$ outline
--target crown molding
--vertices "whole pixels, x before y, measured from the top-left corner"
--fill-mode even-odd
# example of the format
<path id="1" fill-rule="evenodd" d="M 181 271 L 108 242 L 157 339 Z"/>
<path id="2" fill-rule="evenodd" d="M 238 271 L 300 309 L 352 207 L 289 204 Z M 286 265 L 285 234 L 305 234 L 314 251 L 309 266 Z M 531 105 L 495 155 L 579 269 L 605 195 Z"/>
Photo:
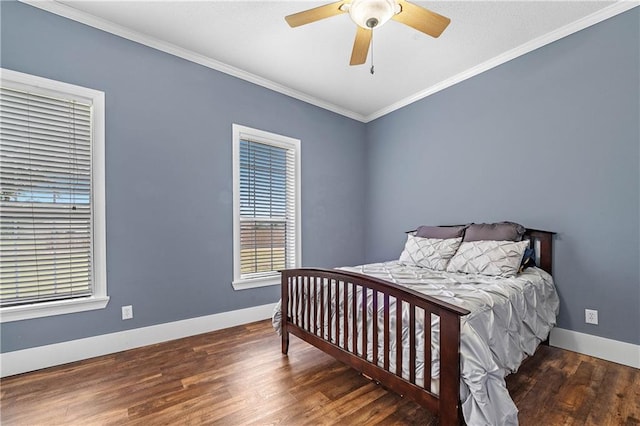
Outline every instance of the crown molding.
<path id="1" fill-rule="evenodd" d="M 510 50 L 441 82 L 403 99 L 365 117 L 364 122 L 367 123 L 431 95 L 491 69 L 537 49 L 617 15 L 632 9 L 640 5 L 640 1 L 632 1 L 624 0 L 613 4 L 594 13 Z"/>
<path id="2" fill-rule="evenodd" d="M 241 79 L 265 88 L 285 95 L 338 114 L 361 122 L 365 122 L 365 117 L 361 114 L 349 110 L 264 78 L 192 51 L 127 28 L 84 12 L 53 0 L 19 0 L 23 3 L 72 20 L 104 31 L 178 57 Z"/>
<path id="3" fill-rule="evenodd" d="M 621 0 L 603 9 L 497 56 L 445 80 L 368 115 L 357 113 L 256 75 L 189 50 L 160 40 L 99 18 L 53 0 L 19 0 L 26 4 L 87 25 L 181 58 L 227 74 L 310 104 L 361 122 L 367 123 L 477 75 L 539 48 L 617 15 L 639 6 L 640 0 Z"/>

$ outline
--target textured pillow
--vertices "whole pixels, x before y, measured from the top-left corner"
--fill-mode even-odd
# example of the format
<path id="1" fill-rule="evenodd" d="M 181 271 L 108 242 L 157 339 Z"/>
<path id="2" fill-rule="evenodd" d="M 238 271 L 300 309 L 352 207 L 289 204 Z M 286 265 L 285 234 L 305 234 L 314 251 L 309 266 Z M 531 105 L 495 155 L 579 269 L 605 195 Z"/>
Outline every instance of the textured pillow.
<path id="1" fill-rule="evenodd" d="M 447 239 L 462 237 L 464 233 L 467 226 L 465 224 L 460 226 L 422 226 L 418 227 L 415 233 L 415 236 L 424 238 Z"/>
<path id="2" fill-rule="evenodd" d="M 510 277 L 517 274 L 525 251 L 529 244 L 529 241 L 512 242 L 513 241 L 474 241 L 472 242 L 462 242 L 455 255 L 450 261 L 446 269 L 449 272 L 473 273 L 493 276 Z"/>
<path id="3" fill-rule="evenodd" d="M 463 238 L 441 239 L 421 238 L 409 234 L 403 251 L 401 254 L 399 261 L 405 264 L 412 264 L 430 269 L 444 271 L 449 261 L 455 254 Z"/>
<path id="4" fill-rule="evenodd" d="M 511 222 L 500 222 L 502 223 L 483 224 L 472 224 L 465 230 L 463 242 L 487 240 L 500 241 L 521 241 L 526 230 L 522 225 Z"/>

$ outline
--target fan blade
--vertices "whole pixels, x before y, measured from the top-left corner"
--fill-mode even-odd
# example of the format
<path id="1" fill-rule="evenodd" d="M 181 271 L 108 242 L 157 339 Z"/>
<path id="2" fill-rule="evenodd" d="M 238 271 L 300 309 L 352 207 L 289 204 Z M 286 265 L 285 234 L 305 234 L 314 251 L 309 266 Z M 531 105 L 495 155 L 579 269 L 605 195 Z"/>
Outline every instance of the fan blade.
<path id="1" fill-rule="evenodd" d="M 398 0 L 398 2 L 401 7 L 401 12 L 391 17 L 395 20 L 411 27 L 419 31 L 436 38 L 439 37 L 449 24 L 451 19 L 404 0 Z"/>
<path id="2" fill-rule="evenodd" d="M 291 27 L 296 27 L 341 14 L 346 12 L 340 9 L 343 4 L 348 3 L 344 0 L 321 6 L 311 9 L 286 16 L 285 19 Z"/>
<path id="3" fill-rule="evenodd" d="M 367 58 L 369 47 L 371 41 L 372 35 L 372 30 L 363 28 L 357 25 L 357 31 L 351 56 L 350 65 L 359 65 L 365 63 Z"/>

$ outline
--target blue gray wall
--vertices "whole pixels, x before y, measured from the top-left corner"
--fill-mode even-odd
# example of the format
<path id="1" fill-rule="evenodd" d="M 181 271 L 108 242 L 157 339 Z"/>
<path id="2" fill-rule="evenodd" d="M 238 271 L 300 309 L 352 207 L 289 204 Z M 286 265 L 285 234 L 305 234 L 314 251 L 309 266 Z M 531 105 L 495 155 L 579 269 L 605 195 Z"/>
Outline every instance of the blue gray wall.
<path id="1" fill-rule="evenodd" d="M 560 327 L 632 343 L 640 344 L 640 244 L 639 177 L 640 113 L 640 8 L 636 8 L 509 62 L 381 118 L 367 125 L 367 262 L 399 257 L 404 241 L 403 231 L 425 224 L 439 224 L 511 220 L 533 227 L 557 232 L 554 271 L 561 302 Z M 599 309 L 599 326 L 584 324 L 584 308 Z"/>
<path id="2" fill-rule="evenodd" d="M 334 266 L 364 262 L 363 228 L 365 175 L 364 171 L 365 125 L 341 116 L 216 71 L 20 3 L 1 2 L 1 67 L 104 91 L 106 95 L 106 173 L 108 290 L 111 300 L 104 310 L 1 324 L 1 348 L 4 352 L 277 302 L 279 287 L 236 291 L 232 290 L 232 122 L 301 139 L 302 163 L 302 252 L 304 265 Z M 120 306 L 130 304 L 134 307 L 135 319 L 122 322 Z"/>

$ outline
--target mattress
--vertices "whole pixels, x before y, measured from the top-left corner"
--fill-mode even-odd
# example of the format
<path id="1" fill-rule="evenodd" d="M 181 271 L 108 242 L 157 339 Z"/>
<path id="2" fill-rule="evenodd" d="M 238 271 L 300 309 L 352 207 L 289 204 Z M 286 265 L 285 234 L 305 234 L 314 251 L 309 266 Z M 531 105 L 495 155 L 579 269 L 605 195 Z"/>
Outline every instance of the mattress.
<path id="1" fill-rule="evenodd" d="M 504 379 L 507 374 L 515 372 L 526 357 L 533 354 L 540 342 L 546 339 L 551 328 L 555 325 L 559 307 L 559 301 L 552 277 L 540 268 L 529 268 L 515 277 L 507 278 L 470 274 L 443 272 L 392 261 L 351 267 L 339 268 L 348 271 L 361 273 L 402 285 L 422 293 L 469 310 L 471 314 L 461 317 L 461 372 L 460 395 L 465 422 L 470 425 L 518 425 L 517 409 L 508 393 Z M 434 392 L 438 392 L 439 360 L 438 340 L 439 330 L 438 317 L 432 316 L 432 336 L 431 385 Z M 423 329 L 418 315 L 416 327 L 416 359 L 416 380 L 419 385 L 423 384 L 424 370 Z M 409 378 L 408 354 L 403 354 L 402 377 Z M 393 344 L 390 349 L 390 370 L 395 372 L 395 348 Z M 353 343 L 350 338 L 347 344 L 359 354 L 363 353 L 359 342 Z M 279 331 L 280 319 L 278 306 L 274 315 L 274 327 Z M 325 321 L 324 328 L 335 327 L 334 317 Z M 403 323 L 403 341 L 408 341 L 408 327 Z M 334 343 L 343 344 L 343 335 L 333 339 Z M 373 353 L 370 347 L 366 356 L 373 363 Z M 363 325 L 358 323 L 358 333 L 363 333 Z M 383 357 L 380 350 L 377 361 L 380 365 Z M 372 326 L 367 324 L 367 333 L 372 334 Z M 338 300 L 340 317 L 343 302 Z M 403 351 L 408 351 L 408 344 L 403 342 Z M 362 297 L 357 294 L 357 301 L 361 304 Z M 368 296 L 370 309 L 372 295 Z M 396 310 L 393 302 L 389 309 Z M 402 318 L 408 318 L 408 314 L 403 313 Z M 351 302 L 350 293 L 347 308 Z M 392 312 L 391 319 L 397 317 Z"/>

